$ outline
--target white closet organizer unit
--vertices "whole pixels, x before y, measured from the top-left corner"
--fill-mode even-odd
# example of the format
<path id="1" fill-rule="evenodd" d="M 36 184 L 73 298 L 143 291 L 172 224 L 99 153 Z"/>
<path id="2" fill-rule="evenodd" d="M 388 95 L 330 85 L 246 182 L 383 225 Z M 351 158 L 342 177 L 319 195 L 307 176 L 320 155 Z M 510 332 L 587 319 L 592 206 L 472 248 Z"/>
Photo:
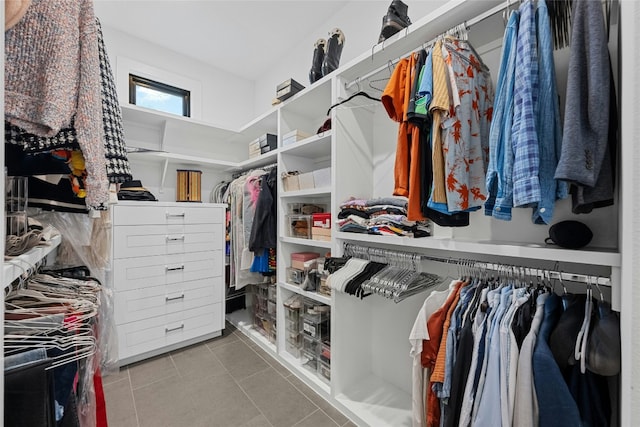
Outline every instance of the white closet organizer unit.
<path id="1" fill-rule="evenodd" d="M 327 204 L 334 216 L 338 214 L 340 202 L 351 196 L 366 198 L 392 195 L 397 124 L 391 121 L 381 105 L 359 97 L 331 111 L 332 130 L 286 146 L 282 144 L 283 135 L 297 129 L 313 134 L 324 122 L 328 107 L 361 89 L 372 93 L 363 77 L 377 71 L 376 78 L 388 77 L 391 71 L 389 64 L 463 22 L 477 22 L 470 28 L 469 39 L 496 79 L 504 26 L 501 12 L 508 3 L 499 1 L 451 0 L 385 42 L 374 47 L 237 131 L 131 107 L 124 107 L 125 132 L 131 145 L 163 151 L 155 154 L 136 154 L 134 159 L 147 158 L 164 161 L 160 172 L 165 176 L 169 164 L 196 164 L 205 169 L 225 174 L 277 162 L 279 173 L 296 170 L 306 172 L 330 167 L 331 186 L 285 192 L 280 181 L 278 185 L 278 207 L 277 340 L 275 346 L 253 329 L 249 310 L 232 312 L 226 318 L 359 425 L 382 426 L 411 426 L 411 365 L 408 336 L 416 315 L 428 293 L 414 295 L 397 304 L 374 295 L 362 300 L 343 294 L 334 294 L 330 297 L 303 291 L 286 281 L 285 269 L 293 252 L 310 251 L 340 255 L 344 243 L 408 251 L 439 258 L 465 258 L 496 263 L 515 264 L 611 279 L 607 294 L 621 316 L 623 373 L 620 394 L 620 425 L 631 425 L 633 417 L 631 368 L 638 359 L 631 347 L 633 326 L 631 312 L 633 301 L 631 243 L 633 208 L 619 196 L 616 205 L 576 218 L 588 224 L 595 234 L 591 247 L 580 250 L 559 249 L 543 244 L 549 227 L 531 224 L 529 209 L 515 209 L 512 222 L 504 222 L 483 216 L 483 211 L 472 213 L 470 227 L 451 229 L 434 226 L 432 237 L 418 239 L 333 232 L 329 243 L 287 236 L 284 216 L 290 203 L 309 202 Z M 285 351 L 284 302 L 293 294 L 301 294 L 331 306 L 331 382 L 324 383 Z M 621 160 L 617 192 L 632 197 L 630 180 L 633 174 L 633 132 L 629 131 L 637 106 L 631 93 L 621 89 L 634 86 L 634 64 L 629 60 L 618 74 L 617 86 L 622 105 L 629 107 L 621 110 Z M 278 150 L 248 161 L 248 143 L 266 132 L 278 134 Z M 555 52 L 560 95 L 564 95 L 568 50 Z M 554 222 L 572 217 L 569 200 L 557 203 Z M 451 273 L 446 264 L 433 262 L 432 270 L 445 276 Z M 621 2 L 621 16 L 625 18 L 625 8 L 633 12 L 631 2 Z M 147 262 L 156 256 L 171 259 L 168 253 L 157 255 L 149 253 Z M 206 147 L 206 152 L 193 153 L 192 146 Z M 190 135 L 194 138 L 183 147 L 184 135 Z M 618 50 L 611 51 L 615 67 Z M 612 27 L 613 31 L 623 31 L 619 24 Z M 161 298 L 183 295 L 179 292 Z M 192 241 L 193 249 L 201 243 Z M 124 204 L 115 209 L 129 208 Z M 167 289 L 176 292 L 169 284 Z"/>
<path id="2" fill-rule="evenodd" d="M 225 206 L 221 204 L 170 203 L 158 202 L 120 202 L 113 209 L 113 253 L 114 317 L 117 328 L 119 344 L 119 362 L 121 366 L 178 348 L 221 335 L 224 324 L 224 228 Z"/>

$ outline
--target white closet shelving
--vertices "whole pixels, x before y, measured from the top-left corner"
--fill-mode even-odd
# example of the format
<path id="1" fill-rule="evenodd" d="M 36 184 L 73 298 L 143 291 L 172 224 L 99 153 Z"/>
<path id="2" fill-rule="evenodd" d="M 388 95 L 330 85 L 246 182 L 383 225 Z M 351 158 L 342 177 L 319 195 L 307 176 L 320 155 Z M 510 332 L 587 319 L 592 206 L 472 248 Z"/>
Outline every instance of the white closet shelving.
<path id="1" fill-rule="evenodd" d="M 5 288 L 16 279 L 27 272 L 32 270 L 43 260 L 59 246 L 61 242 L 61 235 L 56 235 L 51 238 L 47 245 L 35 247 L 22 255 L 8 259 L 5 259 L 3 266 L 3 281 Z"/>
<path id="2" fill-rule="evenodd" d="M 415 295 L 397 304 L 376 296 L 362 300 L 343 294 L 335 294 L 330 297 L 304 291 L 286 281 L 285 268 L 289 266 L 291 253 L 305 251 L 340 255 L 344 242 L 402 250 L 446 258 L 465 258 L 545 267 L 559 262 L 563 271 L 611 277 L 611 298 L 615 309 L 629 307 L 630 282 L 624 286 L 621 277 L 628 277 L 631 266 L 621 255 L 622 224 L 630 224 L 634 212 L 620 203 L 577 218 L 587 223 L 595 234 L 593 246 L 576 251 L 551 247 L 543 244 L 549 228 L 531 224 L 529 210 L 516 210 L 512 222 L 501 222 L 484 216 L 482 212 L 471 214 L 471 227 L 459 229 L 434 228 L 433 237 L 417 239 L 334 232 L 329 242 L 289 237 L 285 217 L 289 204 L 303 202 L 325 204 L 336 218 L 340 202 L 351 196 L 368 198 L 392 195 L 397 125 L 388 118 L 382 106 L 357 97 L 347 105 L 331 110 L 332 130 L 283 147 L 282 136 L 296 129 L 314 134 L 324 121 L 329 107 L 365 87 L 361 81 L 346 89 L 348 84 L 416 49 L 448 29 L 482 14 L 501 4 L 499 0 L 451 0 L 385 42 L 366 52 L 238 130 L 233 130 L 132 107 L 124 107 L 127 140 L 140 142 L 138 147 L 166 151 L 150 157 L 164 161 L 165 175 L 168 164 L 196 164 L 225 174 L 277 162 L 279 173 L 297 170 L 303 172 L 331 167 L 331 186 L 324 188 L 314 188 L 285 192 L 279 179 L 278 206 L 277 340 L 274 345 L 252 328 L 250 309 L 227 314 L 227 319 L 360 426 L 411 426 L 411 371 L 408 334 L 426 294 Z M 331 382 L 325 383 L 285 350 L 284 303 L 293 294 L 300 294 L 331 306 Z M 469 39 L 491 69 L 495 81 L 504 27 L 500 13 L 471 27 Z M 249 142 L 266 132 L 278 134 L 278 149 L 256 159 L 247 160 Z M 623 379 L 620 420 L 622 425 L 631 425 L 630 381 Z M 554 221 L 572 218 L 569 202 L 557 203 Z M 634 357 L 623 337 L 623 372 L 630 371 Z M 628 135 L 622 142 L 622 159 L 633 157 L 633 144 Z M 630 338 L 631 314 L 628 309 L 620 311 L 624 332 Z M 633 85 L 633 69 L 627 66 L 620 75 L 620 85 Z M 622 112 L 622 128 L 629 125 L 633 111 Z M 622 187 L 630 172 L 623 160 Z M 557 67 L 567 67 L 560 51 Z M 390 69 L 380 73 L 380 77 L 389 77 Z"/>

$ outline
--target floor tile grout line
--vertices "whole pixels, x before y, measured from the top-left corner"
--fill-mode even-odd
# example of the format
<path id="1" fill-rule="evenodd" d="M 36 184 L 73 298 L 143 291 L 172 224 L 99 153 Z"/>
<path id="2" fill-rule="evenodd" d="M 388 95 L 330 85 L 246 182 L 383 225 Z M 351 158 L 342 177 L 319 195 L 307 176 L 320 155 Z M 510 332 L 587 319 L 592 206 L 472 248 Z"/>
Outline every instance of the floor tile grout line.
<path id="1" fill-rule="evenodd" d="M 320 409 L 318 408 L 317 410 L 313 411 L 309 414 L 297 422 L 291 427 L 294 427 L 299 426 L 302 422 L 310 417 L 314 414 L 317 413 Z"/>
<path id="2" fill-rule="evenodd" d="M 341 425 L 320 407 L 313 402 L 308 396 L 287 378 L 292 376 L 296 377 L 285 365 L 281 364 L 289 373 L 289 375 L 285 376 L 276 369 L 273 366 L 266 358 L 256 351 L 256 347 L 264 352 L 261 346 L 251 340 L 250 342 L 256 344 L 253 347 L 247 344 L 248 347 L 252 349 L 255 353 L 271 366 L 272 369 L 278 373 L 294 387 L 300 394 L 306 398 L 324 414 L 335 423 L 336 427 Z M 310 388 L 309 388 L 313 393 L 317 394 L 319 398 L 323 399 L 328 404 L 335 408 L 341 415 L 348 419 L 346 416 L 323 397 L 316 393 Z M 273 359 L 274 363 L 279 363 L 278 360 L 269 355 L 265 352 L 269 359 Z M 258 373 L 250 375 L 248 378 Z M 348 420 L 347 423 L 348 424 L 350 420 Z"/>
<path id="3" fill-rule="evenodd" d="M 137 427 L 141 426 L 140 425 L 139 415 L 138 414 L 136 402 L 133 386 L 131 379 L 131 376 L 130 371 L 127 367 L 127 375 L 129 382 L 131 397 L 134 410 L 134 415 L 135 413 Z"/>
<path id="4" fill-rule="evenodd" d="M 176 377 L 181 378 L 178 372 L 177 371 L 175 375 L 170 375 L 153 381 L 137 387 L 133 387 L 133 383 L 132 386 L 132 390 L 135 391 L 139 390 L 146 387 L 157 384 L 159 382 L 166 380 L 175 376 Z"/>
<path id="5" fill-rule="evenodd" d="M 338 426 L 341 425 L 327 413 L 319 406 L 314 402 L 297 386 L 293 382 L 289 380 L 289 377 L 293 377 L 298 379 L 306 387 L 313 393 L 323 400 L 337 411 L 347 419 L 347 423 L 350 421 L 347 416 L 342 413 L 342 412 L 323 397 L 317 393 L 312 389 L 305 384 L 301 379 L 296 376 L 292 374 L 288 377 L 284 377 L 298 392 L 304 396 L 309 400 L 316 406 L 330 419 Z"/>
<path id="6" fill-rule="evenodd" d="M 234 377 L 230 375 L 231 377 L 238 387 L 245 395 L 253 405 L 269 424 L 271 427 L 275 427 L 260 408 L 255 402 L 249 395 L 238 381 Z"/>

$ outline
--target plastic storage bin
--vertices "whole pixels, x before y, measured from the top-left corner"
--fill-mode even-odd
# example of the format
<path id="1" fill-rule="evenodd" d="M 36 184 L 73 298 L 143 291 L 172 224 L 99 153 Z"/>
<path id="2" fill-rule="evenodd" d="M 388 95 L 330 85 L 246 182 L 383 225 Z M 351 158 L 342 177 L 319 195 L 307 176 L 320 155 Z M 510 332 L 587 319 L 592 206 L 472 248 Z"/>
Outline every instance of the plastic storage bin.
<path id="1" fill-rule="evenodd" d="M 328 381 L 330 381 L 331 375 L 331 371 L 330 364 L 324 362 L 320 359 L 317 363 L 317 371 L 321 379 Z"/>
<path id="2" fill-rule="evenodd" d="M 328 316 L 324 313 L 305 313 L 303 317 L 303 331 L 307 336 L 320 340 L 327 338 L 329 333 L 329 320 Z"/>
<path id="3" fill-rule="evenodd" d="M 300 285 L 304 282 L 305 276 L 305 272 L 302 270 L 296 268 L 288 267 L 287 266 L 286 271 L 287 283 L 296 285 Z"/>
<path id="4" fill-rule="evenodd" d="M 290 237 L 302 238 L 307 239 L 311 239 L 312 233 L 311 227 L 312 225 L 312 215 L 295 215 L 291 214 L 286 216 L 286 220 L 288 225 L 288 232 Z"/>

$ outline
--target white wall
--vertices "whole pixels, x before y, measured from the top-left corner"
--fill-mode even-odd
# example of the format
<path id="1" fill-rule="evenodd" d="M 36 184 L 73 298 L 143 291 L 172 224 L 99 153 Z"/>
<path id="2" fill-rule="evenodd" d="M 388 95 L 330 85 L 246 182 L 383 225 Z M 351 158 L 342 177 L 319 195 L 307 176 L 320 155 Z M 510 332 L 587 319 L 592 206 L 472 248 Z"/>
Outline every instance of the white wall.
<path id="1" fill-rule="evenodd" d="M 301 37 L 298 43 L 291 49 L 290 53 L 255 82 L 255 113 L 259 114 L 268 110 L 274 97 L 277 84 L 291 77 L 306 87 L 310 84 L 308 76 L 313 54 L 313 45 L 318 38 L 327 38 L 329 32 L 334 28 L 339 28 L 344 32 L 346 40 L 341 57 L 340 64 L 344 64 L 370 50 L 377 43 L 382 25 L 382 20 L 391 1 L 378 1 L 363 0 L 348 3 L 336 12 L 333 17 L 306 36 Z M 408 7 L 408 15 L 412 22 L 417 21 L 446 2 L 448 0 L 426 0 L 414 1 L 404 0 Z"/>
<path id="2" fill-rule="evenodd" d="M 105 43 L 114 73 L 117 75 L 118 57 L 130 59 L 186 78 L 200 83 L 202 90 L 201 120 L 210 123 L 228 128 L 236 129 L 246 124 L 255 117 L 253 106 L 247 99 L 253 100 L 254 82 L 234 75 L 162 47 L 128 35 L 120 31 L 104 26 L 103 30 Z M 120 103 L 125 104 L 128 99 L 120 99 Z"/>

